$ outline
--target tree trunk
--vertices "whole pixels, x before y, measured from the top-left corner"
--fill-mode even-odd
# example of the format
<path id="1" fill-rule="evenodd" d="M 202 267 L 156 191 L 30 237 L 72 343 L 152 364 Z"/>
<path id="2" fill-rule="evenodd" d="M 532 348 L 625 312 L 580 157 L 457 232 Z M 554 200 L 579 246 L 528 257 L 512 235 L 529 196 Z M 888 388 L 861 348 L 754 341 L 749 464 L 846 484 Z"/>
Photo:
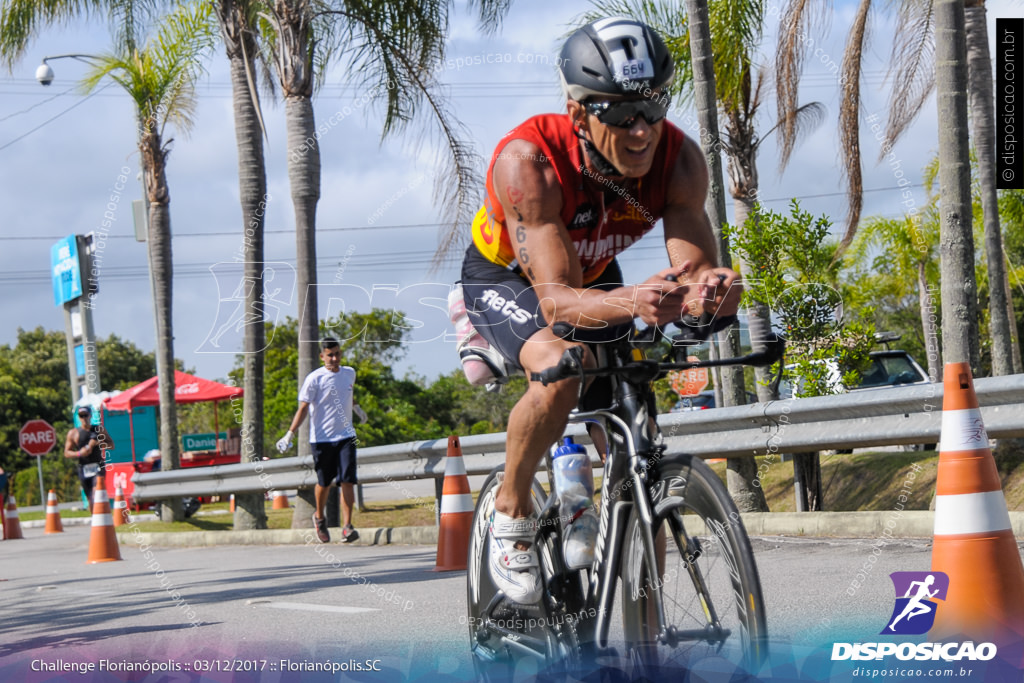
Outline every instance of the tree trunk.
<path id="1" fill-rule="evenodd" d="M 753 350 L 760 350 L 763 346 L 763 342 L 771 333 L 770 309 L 765 305 L 760 303 L 754 303 L 747 311 L 749 333 Z M 749 186 L 737 193 L 737 188 L 733 187 L 734 207 L 734 218 L 737 226 L 743 226 L 753 211 L 754 205 L 752 197 L 756 196 L 757 188 Z M 755 389 L 759 402 L 773 401 L 779 397 L 768 386 L 771 379 L 771 368 L 757 367 L 754 370 L 756 381 Z M 756 277 L 756 265 L 740 260 L 740 271 L 745 281 Z M 735 162 L 730 158 L 730 165 Z"/>
<path id="2" fill-rule="evenodd" d="M 243 225 L 245 313 L 243 354 L 244 392 L 241 433 L 242 461 L 256 463 L 262 461 L 264 442 L 264 401 L 263 386 L 265 335 L 263 302 L 264 242 L 264 218 L 268 201 L 263 143 L 263 132 L 260 122 L 255 84 L 255 58 L 257 47 L 254 36 L 247 26 L 242 9 L 234 0 L 223 0 L 216 6 L 230 65 L 234 117 L 239 166 L 239 186 Z M 236 530 L 268 528 L 263 494 L 237 494 L 233 525 Z"/>
<path id="3" fill-rule="evenodd" d="M 709 168 L 710 184 L 706 205 L 706 210 L 718 245 L 720 265 L 728 267 L 732 266 L 729 244 L 721 228 L 727 221 L 720 135 L 718 129 L 715 80 L 706 0 L 686 0 L 686 8 L 690 24 L 690 39 L 695 93 L 701 142 Z M 752 484 L 757 475 L 757 464 L 752 455 L 727 460 L 727 483 L 731 496 L 741 512 L 769 510 L 762 489 Z M 716 405 L 723 406 L 743 405 L 746 401 L 742 368 L 732 367 L 716 372 Z M 739 325 L 735 324 L 718 335 L 717 342 L 711 344 L 712 357 L 730 358 L 740 356 Z"/>
<path id="4" fill-rule="evenodd" d="M 298 303 L 298 383 L 300 387 L 307 376 L 318 367 L 318 315 L 315 230 L 316 226 L 316 207 L 320 194 L 320 160 L 314 113 L 311 100 L 313 91 L 313 42 L 311 36 L 312 17 L 309 4 L 303 0 L 275 0 L 272 11 L 277 30 L 276 65 L 285 101 L 285 109 L 289 181 L 295 217 Z M 298 496 L 293 514 L 293 528 L 312 527 L 312 511 L 305 503 L 308 497 Z M 307 418 L 296 436 L 298 456 L 310 458 L 309 422 Z"/>
<path id="5" fill-rule="evenodd" d="M 1012 337 L 1007 308 L 1006 271 L 997 201 L 993 80 L 988 38 L 984 0 L 966 0 L 965 5 L 965 17 L 970 106 L 980 180 L 986 258 L 988 266 L 992 375 L 997 376 L 1013 374 Z"/>
<path id="6" fill-rule="evenodd" d="M 166 153 L 154 122 L 150 121 L 143 128 L 140 143 L 144 179 L 149 207 L 148 253 L 153 284 L 156 319 L 156 360 L 159 391 L 161 471 L 169 471 L 179 468 L 177 416 L 175 394 L 172 299 L 173 287 L 173 269 L 169 206 L 169 193 L 165 171 Z M 181 498 L 174 498 L 161 501 L 161 520 L 168 522 L 184 520 Z"/>
<path id="7" fill-rule="evenodd" d="M 315 222 L 316 207 L 320 190 L 320 162 L 313 110 L 310 97 L 288 97 L 285 104 L 289 160 L 288 167 L 296 226 L 297 280 L 299 307 L 298 344 L 298 382 L 300 387 L 306 377 L 318 367 L 318 317 Z M 299 456 L 312 456 L 309 441 L 309 420 L 305 420 L 297 436 Z M 299 516 L 310 517 L 312 513 L 305 515 L 305 506 L 297 506 L 293 517 L 304 524 Z"/>
<path id="8" fill-rule="evenodd" d="M 942 382 L 943 368 L 940 359 L 939 334 L 937 324 L 937 310 L 935 298 L 927 280 L 925 269 L 926 265 L 923 261 L 918 263 L 918 282 L 920 311 L 922 323 L 927 361 L 928 377 L 934 382 Z"/>
<path id="9" fill-rule="evenodd" d="M 944 362 L 968 362 L 977 377 L 979 372 L 978 312 L 974 265 L 967 109 L 967 88 L 966 37 L 963 0 L 935 0 L 936 84 L 937 92 L 941 207 L 941 239 L 942 345 Z"/>

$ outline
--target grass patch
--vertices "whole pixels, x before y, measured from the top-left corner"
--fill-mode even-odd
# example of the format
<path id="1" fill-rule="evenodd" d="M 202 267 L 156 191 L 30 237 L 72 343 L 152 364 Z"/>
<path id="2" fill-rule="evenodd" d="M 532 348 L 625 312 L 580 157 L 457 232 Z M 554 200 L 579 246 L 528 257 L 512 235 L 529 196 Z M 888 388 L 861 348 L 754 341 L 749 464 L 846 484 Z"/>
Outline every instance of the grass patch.
<path id="1" fill-rule="evenodd" d="M 838 455 L 821 455 L 823 507 L 828 511 L 881 511 L 892 510 L 900 503 L 899 496 L 906 495 L 907 499 L 903 504 L 907 510 L 928 510 L 935 490 L 938 455 L 933 451 L 914 452 L 872 452 Z M 795 495 L 793 485 L 793 461 L 783 462 L 778 456 L 772 461 L 757 457 L 758 467 L 768 464 L 767 469 L 761 469 L 761 482 L 770 510 L 778 512 L 795 512 Z M 725 463 L 711 465 L 724 481 Z M 920 465 L 915 472 L 914 464 Z"/>
<path id="2" fill-rule="evenodd" d="M 36 511 L 29 511 L 23 512 L 19 509 L 19 519 L 25 521 L 41 520 L 45 519 L 46 514 L 44 510 Z M 64 519 L 79 517 L 90 517 L 92 512 L 78 509 L 72 510 L 61 510 L 60 513 L 61 518 Z"/>

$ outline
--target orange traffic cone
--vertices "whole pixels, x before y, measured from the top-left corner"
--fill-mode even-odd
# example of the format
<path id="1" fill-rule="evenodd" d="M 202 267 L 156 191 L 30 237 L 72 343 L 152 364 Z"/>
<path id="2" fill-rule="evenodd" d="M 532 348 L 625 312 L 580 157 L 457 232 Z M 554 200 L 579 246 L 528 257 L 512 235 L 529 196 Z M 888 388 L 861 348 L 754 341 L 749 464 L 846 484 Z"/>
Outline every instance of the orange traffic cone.
<path id="1" fill-rule="evenodd" d="M 97 477 L 94 491 L 91 534 L 89 552 L 87 563 L 95 563 L 122 560 L 114 528 L 108 495 L 103 477 Z"/>
<path id="2" fill-rule="evenodd" d="M 231 513 L 235 513 L 235 496 L 236 495 L 232 494 L 230 496 L 229 509 Z"/>
<path id="3" fill-rule="evenodd" d="M 56 494 L 54 490 L 48 491 L 44 534 L 60 533 L 64 531 L 58 507 Z"/>
<path id="4" fill-rule="evenodd" d="M 290 507 L 287 494 L 284 492 L 275 490 L 274 493 L 272 505 L 272 509 L 289 509 Z"/>
<path id="5" fill-rule="evenodd" d="M 943 571 L 949 576 L 949 589 L 944 603 L 939 605 L 929 637 L 934 640 L 966 637 L 976 642 L 989 641 L 1001 646 L 1020 642 L 1024 635 L 1024 567 L 1011 526 L 999 476 L 982 420 L 969 365 L 965 363 L 946 363 L 944 371 L 944 394 L 936 497 L 932 571 Z"/>
<path id="6" fill-rule="evenodd" d="M 467 568 L 467 557 L 474 505 L 458 436 L 449 436 L 442 494 L 439 535 L 435 571 L 463 570 Z"/>
<path id="7" fill-rule="evenodd" d="M 115 498 L 113 506 L 112 515 L 113 525 L 115 528 L 128 523 L 128 517 L 127 504 L 125 500 L 123 490 L 121 486 L 116 486 L 115 493 Z"/>
<path id="8" fill-rule="evenodd" d="M 20 524 L 19 516 L 14 495 L 10 495 L 6 509 L 6 515 L 4 519 L 4 535 L 6 540 L 24 539 Z"/>

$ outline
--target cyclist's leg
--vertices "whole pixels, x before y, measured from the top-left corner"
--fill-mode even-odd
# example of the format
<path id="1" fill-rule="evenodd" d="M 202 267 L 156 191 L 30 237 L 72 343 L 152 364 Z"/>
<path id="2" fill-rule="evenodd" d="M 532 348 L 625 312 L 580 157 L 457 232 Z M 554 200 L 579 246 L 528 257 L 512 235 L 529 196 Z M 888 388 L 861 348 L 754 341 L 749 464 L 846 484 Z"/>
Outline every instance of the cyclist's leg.
<path id="1" fill-rule="evenodd" d="M 535 472 L 548 447 L 562 435 L 570 413 L 576 405 L 578 396 L 578 381 L 566 380 L 545 386 L 538 382 L 529 382 L 527 390 L 511 411 L 508 422 L 506 453 L 506 477 L 496 499 L 496 509 L 515 517 L 521 517 L 531 513 L 530 492 Z M 537 372 L 557 364 L 566 348 L 576 345 L 556 338 L 547 328 L 539 331 L 523 344 L 519 358 L 520 364 L 527 373 Z"/>

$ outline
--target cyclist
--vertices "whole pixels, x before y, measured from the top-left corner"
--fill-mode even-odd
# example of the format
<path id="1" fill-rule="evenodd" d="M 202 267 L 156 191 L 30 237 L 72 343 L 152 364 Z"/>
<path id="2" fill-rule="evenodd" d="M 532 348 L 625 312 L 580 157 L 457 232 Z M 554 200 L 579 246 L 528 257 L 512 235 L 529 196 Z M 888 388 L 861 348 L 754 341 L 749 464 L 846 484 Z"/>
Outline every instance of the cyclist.
<path id="1" fill-rule="evenodd" d="M 716 266 L 716 244 L 704 208 L 709 179 L 700 147 L 666 120 L 674 63 L 662 39 L 649 26 L 628 18 L 605 18 L 573 32 L 561 50 L 559 66 L 568 114 L 543 114 L 527 120 L 505 136 L 495 150 L 486 179 L 486 201 L 473 222 L 472 237 L 461 271 L 467 313 L 480 334 L 513 365 L 531 373 L 556 365 L 567 347 L 622 336 L 636 317 L 648 324 L 665 324 L 679 319 L 683 312 L 734 314 L 740 294 L 734 271 Z M 578 396 L 578 383 L 567 381 L 544 386 L 533 381 L 509 415 L 505 475 L 490 522 L 490 573 L 495 583 L 511 601 L 527 604 L 538 602 L 541 592 L 537 551 L 531 547 L 538 523 L 531 502 L 531 482 L 543 453 L 562 433 Z M 624 285 L 614 257 L 663 220 L 670 266 L 637 285 Z M 559 339 L 548 326 L 563 320 L 576 328 L 571 339 Z M 584 362 L 595 364 L 589 350 Z"/>

